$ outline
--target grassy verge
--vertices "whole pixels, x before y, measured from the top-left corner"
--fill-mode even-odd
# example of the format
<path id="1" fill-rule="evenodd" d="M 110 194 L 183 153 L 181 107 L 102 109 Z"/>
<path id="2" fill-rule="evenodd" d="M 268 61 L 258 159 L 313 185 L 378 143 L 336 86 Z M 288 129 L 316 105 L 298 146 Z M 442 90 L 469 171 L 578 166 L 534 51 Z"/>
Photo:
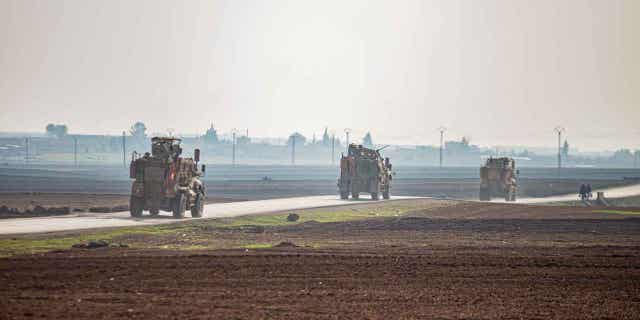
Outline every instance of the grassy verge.
<path id="1" fill-rule="evenodd" d="M 640 215 L 640 212 L 636 211 L 617 210 L 595 210 L 592 212 L 597 213 L 612 214 L 631 215 Z"/>
<path id="2" fill-rule="evenodd" d="M 71 248 L 72 245 L 92 240 L 112 240 L 127 235 L 157 235 L 166 234 L 173 231 L 163 226 L 152 226 L 150 227 L 136 227 L 120 228 L 103 231 L 92 232 L 85 234 L 47 235 L 23 236 L 7 239 L 0 239 L 0 257 L 5 256 L 9 256 L 17 254 L 40 253 L 54 250 Z"/>
<path id="3" fill-rule="evenodd" d="M 633 197 L 613 198 L 607 198 L 607 202 L 610 206 L 617 207 L 640 207 L 640 196 L 631 196 Z M 575 200 L 573 201 L 552 202 L 544 203 L 544 205 L 565 206 L 578 206 L 582 207 L 586 206 L 579 200 Z"/>
<path id="4" fill-rule="evenodd" d="M 397 216 L 403 215 L 411 211 L 425 208 L 422 202 L 400 201 L 398 202 L 384 202 L 376 204 L 359 205 L 335 208 L 311 209 L 278 213 L 267 215 L 255 215 L 232 218 L 224 218 L 204 220 L 195 220 L 166 225 L 120 228 L 98 231 L 79 232 L 75 233 L 19 236 L 12 238 L 0 239 L 0 257 L 21 254 L 31 254 L 63 249 L 70 249 L 72 245 L 92 240 L 107 240 L 126 244 L 133 248 L 153 248 L 179 250 L 213 249 L 236 248 L 258 249 L 271 247 L 276 243 L 267 243 L 258 236 L 241 231 L 249 227 L 274 228 L 314 221 L 320 223 L 338 222 Z M 287 216 L 291 213 L 299 214 L 299 219 L 294 222 L 287 221 Z M 228 236 L 236 231 L 241 235 Z"/>

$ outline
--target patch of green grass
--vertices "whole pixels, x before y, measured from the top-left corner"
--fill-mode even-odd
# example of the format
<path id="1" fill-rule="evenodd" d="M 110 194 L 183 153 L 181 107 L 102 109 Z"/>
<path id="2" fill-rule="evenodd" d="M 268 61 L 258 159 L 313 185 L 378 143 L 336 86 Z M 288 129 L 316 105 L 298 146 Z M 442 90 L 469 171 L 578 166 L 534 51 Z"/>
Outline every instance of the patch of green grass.
<path id="1" fill-rule="evenodd" d="M 362 209 L 348 208 L 336 211 L 316 210 L 301 212 L 297 212 L 300 216 L 299 220 L 292 222 L 286 220 L 289 213 L 275 214 L 271 215 L 255 215 L 243 216 L 231 219 L 220 220 L 216 220 L 214 224 L 218 227 L 266 226 L 280 226 L 297 224 L 312 221 L 321 223 L 340 222 L 374 218 L 379 217 L 389 217 L 402 215 L 416 208 L 414 207 L 397 207 L 389 206 L 387 207 L 382 207 Z M 294 213 L 297 211 L 292 211 L 290 213 Z"/>
<path id="2" fill-rule="evenodd" d="M 162 226 L 146 226 L 144 227 L 136 227 L 120 228 L 84 234 L 66 236 L 40 237 L 38 236 L 34 237 L 7 239 L 0 239 L 0 257 L 18 254 L 35 253 L 40 253 L 54 250 L 65 249 L 69 249 L 74 244 L 85 242 L 91 240 L 111 240 L 120 236 L 136 234 L 143 235 L 160 235 L 175 232 Z"/>
<path id="3" fill-rule="evenodd" d="M 175 244 L 177 245 L 165 245 L 158 247 L 162 249 L 182 250 L 200 250 L 211 249 L 208 246 L 195 244 L 185 245 Z"/>
<path id="4" fill-rule="evenodd" d="M 242 247 L 244 248 L 249 249 L 263 249 L 272 248 L 273 246 L 273 244 L 265 243 L 257 243 L 253 244 L 249 244 Z"/>
<path id="5" fill-rule="evenodd" d="M 594 213 L 614 214 L 631 215 L 640 215 L 640 212 L 634 211 L 616 210 L 593 210 Z"/>
<path id="6" fill-rule="evenodd" d="M 0 239 L 0 257 L 21 254 L 29 254 L 40 253 L 62 249 L 69 249 L 74 244 L 85 242 L 91 240 L 106 240 L 118 242 L 118 238 L 134 235 L 139 235 L 158 238 L 183 233 L 199 239 L 204 227 L 219 228 L 236 228 L 250 226 L 274 227 L 298 224 L 313 221 L 320 223 L 340 222 L 385 217 L 399 216 L 420 208 L 420 206 L 384 203 L 378 206 L 354 208 L 348 207 L 337 209 L 327 209 L 295 210 L 277 214 L 244 216 L 232 218 L 187 221 L 180 223 L 151 226 L 117 228 L 107 230 L 67 235 L 41 235 Z M 210 249 L 219 247 L 213 242 L 206 245 L 189 243 L 181 244 L 167 244 L 159 248 L 185 250 Z M 144 241 L 126 242 L 136 248 L 158 247 L 143 237 Z M 237 244 L 242 248 L 252 249 L 269 248 L 274 244 L 257 243 L 253 244 Z M 291 222 L 286 219 L 290 213 L 297 213 L 301 217 L 297 221 Z"/>

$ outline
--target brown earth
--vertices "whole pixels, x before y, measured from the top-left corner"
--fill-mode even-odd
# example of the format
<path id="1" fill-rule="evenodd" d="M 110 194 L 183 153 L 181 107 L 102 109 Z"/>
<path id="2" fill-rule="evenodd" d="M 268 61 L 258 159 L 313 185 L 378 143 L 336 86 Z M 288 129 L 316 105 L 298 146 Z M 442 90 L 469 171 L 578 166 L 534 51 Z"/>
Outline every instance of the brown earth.
<path id="1" fill-rule="evenodd" d="M 268 249 L 197 250 L 172 250 L 123 248 L 77 249 L 0 259 L 0 318 L 109 318 L 177 318 L 262 319 L 267 318 L 316 319 L 414 319 L 418 318 L 465 319 L 513 318 L 524 319 L 636 319 L 640 317 L 640 219 L 630 216 L 597 213 L 588 208 L 509 205 L 460 202 L 441 205 L 433 200 L 420 200 L 425 209 L 417 209 L 404 216 L 331 223 L 308 222 L 280 226 L 219 228 L 210 221 L 187 222 L 174 234 L 158 236 L 123 236 L 118 242 L 182 243 L 186 245 L 243 241 L 254 243 L 271 243 L 275 247 Z M 369 210 L 373 204 L 358 205 L 354 210 Z M 296 211 L 303 218 L 309 211 Z"/>

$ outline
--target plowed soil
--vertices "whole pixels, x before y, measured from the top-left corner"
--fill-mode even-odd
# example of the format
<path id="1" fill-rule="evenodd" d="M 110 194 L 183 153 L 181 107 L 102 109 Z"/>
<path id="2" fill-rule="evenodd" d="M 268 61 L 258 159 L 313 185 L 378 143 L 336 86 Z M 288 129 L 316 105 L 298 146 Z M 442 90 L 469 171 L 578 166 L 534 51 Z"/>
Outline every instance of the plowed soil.
<path id="1" fill-rule="evenodd" d="M 323 223 L 309 222 L 295 225 L 267 227 L 260 233 L 248 233 L 246 229 L 202 229 L 198 235 L 222 240 L 244 238 L 277 244 L 268 249 L 250 249 L 181 251 L 116 248 L 88 250 L 77 249 L 0 259 L 0 318 L 114 319 L 118 318 L 165 319 L 421 319 L 495 319 L 639 319 L 640 312 L 640 220 L 633 216 L 597 213 L 588 208 L 550 207 L 468 203 L 459 204 L 413 212 L 407 216 L 345 222 Z"/>

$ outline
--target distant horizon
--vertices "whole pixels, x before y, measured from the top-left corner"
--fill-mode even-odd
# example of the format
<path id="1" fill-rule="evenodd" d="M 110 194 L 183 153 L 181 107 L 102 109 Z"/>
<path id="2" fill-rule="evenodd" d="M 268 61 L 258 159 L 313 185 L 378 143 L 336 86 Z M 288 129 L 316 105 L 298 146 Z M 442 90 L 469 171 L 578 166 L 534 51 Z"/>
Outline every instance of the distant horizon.
<path id="1" fill-rule="evenodd" d="M 548 155 L 557 153 L 557 146 L 541 145 L 483 145 L 477 144 L 472 141 L 469 143 L 485 149 L 518 150 L 526 150 L 532 152 L 538 152 L 539 155 Z M 9 131 L 0 131 L 0 138 L 5 137 L 13 137 L 17 138 L 28 137 L 51 137 L 44 132 L 30 131 L 17 132 Z M 587 155 L 610 155 L 619 150 L 628 148 L 616 148 L 592 150 L 584 150 L 570 145 L 572 152 Z M 424 146 L 438 148 L 440 144 L 419 144 L 397 143 L 378 143 L 375 136 L 373 136 L 375 146 L 387 144 L 396 147 L 419 147 Z M 123 133 L 117 134 L 87 133 L 79 133 L 69 132 L 67 136 L 79 135 L 94 136 L 104 136 L 119 137 Z M 279 140 L 285 143 L 289 136 L 272 137 L 256 136 L 250 136 L 251 139 L 263 140 Z M 172 136 L 193 138 L 201 136 L 205 133 L 176 133 Z M 218 136 L 224 138 L 225 140 L 230 139 L 232 133 L 227 133 L 218 131 Z M 147 133 L 147 137 L 162 136 L 166 134 L 154 133 Z M 445 138 L 445 142 L 460 141 L 460 138 Z M 340 137 L 336 135 L 336 139 L 344 144 L 345 136 Z M 307 143 L 311 142 L 312 138 L 301 132 L 307 139 Z M 316 140 L 321 140 L 322 135 L 316 135 Z M 237 136 L 244 136 L 242 132 Z M 628 149 L 634 151 L 640 149 Z M 128 137 L 130 132 L 126 131 Z M 356 140 L 361 140 L 361 137 Z"/>

